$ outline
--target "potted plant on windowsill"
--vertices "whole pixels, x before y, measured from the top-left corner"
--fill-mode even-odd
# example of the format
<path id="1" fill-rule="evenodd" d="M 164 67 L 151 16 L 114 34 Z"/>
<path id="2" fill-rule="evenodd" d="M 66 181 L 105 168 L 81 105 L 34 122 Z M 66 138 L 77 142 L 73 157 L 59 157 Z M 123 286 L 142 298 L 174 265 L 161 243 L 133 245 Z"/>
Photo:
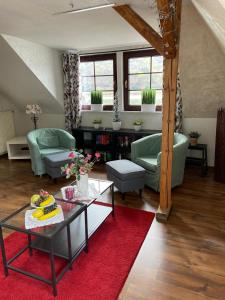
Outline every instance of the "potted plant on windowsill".
<path id="1" fill-rule="evenodd" d="M 113 130 L 120 130 L 122 122 L 121 124 L 121 122 L 119 109 L 119 105 L 118 94 L 116 91 L 114 98 L 113 109 L 113 119 L 112 124 Z"/>
<path id="2" fill-rule="evenodd" d="M 95 119 L 93 122 L 94 127 L 95 129 L 99 129 L 102 122 L 102 120 L 100 119 Z"/>
<path id="3" fill-rule="evenodd" d="M 145 112 L 155 112 L 155 105 L 156 91 L 152 89 L 144 89 L 142 92 L 142 111 Z"/>
<path id="4" fill-rule="evenodd" d="M 135 131 L 140 131 L 142 128 L 143 121 L 141 120 L 136 120 L 133 122 L 134 128 Z"/>
<path id="5" fill-rule="evenodd" d="M 198 143 L 198 138 L 202 135 L 196 131 L 193 131 L 189 133 L 190 141 L 190 143 L 192 146 L 196 146 Z"/>
<path id="6" fill-rule="evenodd" d="M 91 94 L 91 110 L 94 111 L 102 111 L 102 106 L 103 98 L 102 91 L 98 90 L 94 91 L 92 91 Z"/>

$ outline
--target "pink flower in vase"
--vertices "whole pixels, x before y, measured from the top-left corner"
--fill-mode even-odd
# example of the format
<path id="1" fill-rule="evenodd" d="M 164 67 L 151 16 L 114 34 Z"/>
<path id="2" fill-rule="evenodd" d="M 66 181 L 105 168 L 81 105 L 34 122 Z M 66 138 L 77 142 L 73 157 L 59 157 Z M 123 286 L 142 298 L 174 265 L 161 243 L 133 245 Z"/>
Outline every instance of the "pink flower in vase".
<path id="1" fill-rule="evenodd" d="M 87 154 L 87 159 L 90 160 L 91 160 L 92 156 L 91 154 Z"/>
<path id="2" fill-rule="evenodd" d="M 74 152 L 70 152 L 68 156 L 69 158 L 74 159 L 76 156 Z"/>
<path id="3" fill-rule="evenodd" d="M 67 169 L 66 167 L 65 174 L 68 175 L 69 175 L 71 170 L 69 167 Z"/>
<path id="4" fill-rule="evenodd" d="M 99 152 L 96 152 L 95 155 L 96 159 L 100 159 L 101 155 Z"/>

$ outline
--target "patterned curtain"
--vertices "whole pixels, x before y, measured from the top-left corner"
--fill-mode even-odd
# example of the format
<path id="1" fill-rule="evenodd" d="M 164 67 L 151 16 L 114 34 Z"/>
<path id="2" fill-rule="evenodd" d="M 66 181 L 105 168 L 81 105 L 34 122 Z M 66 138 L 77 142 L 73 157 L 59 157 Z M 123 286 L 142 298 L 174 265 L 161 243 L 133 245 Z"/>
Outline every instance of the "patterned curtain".
<path id="1" fill-rule="evenodd" d="M 73 128 L 79 127 L 81 122 L 80 100 L 79 93 L 79 55 L 75 53 L 71 52 L 65 52 L 63 55 L 63 63 L 64 85 L 64 99 L 65 121 L 65 129 L 69 132 L 71 132 Z"/>
<path id="2" fill-rule="evenodd" d="M 176 100 L 176 107 L 175 124 L 175 132 L 183 133 L 183 106 L 181 90 L 180 79 L 179 73 L 178 71 L 177 78 L 177 83 Z"/>

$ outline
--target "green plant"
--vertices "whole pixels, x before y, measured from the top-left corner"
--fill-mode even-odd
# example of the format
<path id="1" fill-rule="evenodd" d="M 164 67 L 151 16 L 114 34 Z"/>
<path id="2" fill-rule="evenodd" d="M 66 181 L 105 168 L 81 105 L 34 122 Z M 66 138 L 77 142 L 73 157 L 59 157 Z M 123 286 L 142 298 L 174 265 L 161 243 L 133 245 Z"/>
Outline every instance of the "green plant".
<path id="1" fill-rule="evenodd" d="M 143 121 L 141 120 L 135 120 L 133 123 L 133 125 L 138 126 L 142 125 L 143 123 Z"/>
<path id="2" fill-rule="evenodd" d="M 189 137 L 191 138 L 195 138 L 197 139 L 202 135 L 200 133 L 196 131 L 193 131 L 189 133 Z"/>
<path id="3" fill-rule="evenodd" d="M 102 120 L 100 119 L 95 119 L 93 122 L 93 124 L 101 124 L 102 122 Z"/>
<path id="4" fill-rule="evenodd" d="M 98 90 L 94 91 L 92 91 L 91 94 L 91 104 L 102 104 L 103 96 L 102 91 Z"/>
<path id="5" fill-rule="evenodd" d="M 144 89 L 142 92 L 142 104 L 155 104 L 156 92 L 155 90 L 151 89 Z"/>

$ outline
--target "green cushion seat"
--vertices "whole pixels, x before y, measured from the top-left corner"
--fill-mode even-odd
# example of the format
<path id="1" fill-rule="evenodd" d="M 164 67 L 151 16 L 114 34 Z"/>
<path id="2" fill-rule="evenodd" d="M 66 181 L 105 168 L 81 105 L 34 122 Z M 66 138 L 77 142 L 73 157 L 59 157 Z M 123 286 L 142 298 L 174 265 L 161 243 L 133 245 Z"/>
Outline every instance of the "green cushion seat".
<path id="1" fill-rule="evenodd" d="M 157 156 L 155 155 L 147 157 L 139 157 L 136 159 L 136 163 L 141 166 L 145 169 L 150 171 L 152 172 L 156 172 L 158 167 L 157 158 Z"/>

